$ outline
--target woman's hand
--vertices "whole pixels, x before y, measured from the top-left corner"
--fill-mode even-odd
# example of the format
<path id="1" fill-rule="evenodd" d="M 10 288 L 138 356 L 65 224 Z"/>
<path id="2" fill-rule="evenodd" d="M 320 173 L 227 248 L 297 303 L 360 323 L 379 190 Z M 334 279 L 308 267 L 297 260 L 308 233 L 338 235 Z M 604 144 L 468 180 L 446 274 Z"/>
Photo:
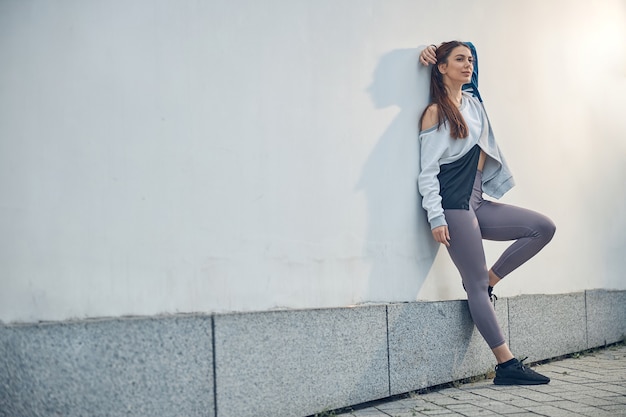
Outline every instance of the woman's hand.
<path id="1" fill-rule="evenodd" d="M 439 226 L 432 230 L 432 232 L 434 239 L 438 242 L 443 244 L 447 247 L 451 246 L 450 245 L 449 240 L 450 242 L 450 237 L 449 233 L 448 228 L 447 226 Z"/>
<path id="2" fill-rule="evenodd" d="M 424 48 L 420 54 L 419 60 L 424 66 L 428 66 L 430 64 L 436 64 L 436 51 L 437 47 L 434 45 L 430 45 L 425 48 Z"/>

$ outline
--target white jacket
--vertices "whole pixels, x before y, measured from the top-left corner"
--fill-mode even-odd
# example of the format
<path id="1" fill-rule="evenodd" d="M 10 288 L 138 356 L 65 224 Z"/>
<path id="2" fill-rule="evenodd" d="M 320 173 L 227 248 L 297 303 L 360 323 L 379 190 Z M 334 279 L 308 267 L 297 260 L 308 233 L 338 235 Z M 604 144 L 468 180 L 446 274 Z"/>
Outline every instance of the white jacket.
<path id="1" fill-rule="evenodd" d="M 483 191 L 491 197 L 500 198 L 515 185 L 513 177 L 503 156 L 495 140 L 484 106 L 478 99 L 467 92 L 463 93 L 460 111 L 469 129 L 469 137 L 461 139 L 455 139 L 451 137 L 448 123 L 430 128 L 419 133 L 420 148 L 420 173 L 418 177 L 418 185 L 419 191 L 423 198 L 422 205 L 426 212 L 432 229 L 447 224 L 441 202 L 439 183 L 437 176 L 441 165 L 451 163 L 463 157 L 474 145 L 478 144 L 488 157 L 485 162 L 482 178 Z"/>

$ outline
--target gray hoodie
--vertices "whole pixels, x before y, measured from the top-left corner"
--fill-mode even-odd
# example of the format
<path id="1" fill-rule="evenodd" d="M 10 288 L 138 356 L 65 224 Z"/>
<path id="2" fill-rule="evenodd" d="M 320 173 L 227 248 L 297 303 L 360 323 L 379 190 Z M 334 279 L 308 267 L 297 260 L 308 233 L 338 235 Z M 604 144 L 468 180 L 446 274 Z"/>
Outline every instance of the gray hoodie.
<path id="1" fill-rule="evenodd" d="M 461 104 L 459 109 L 469 129 L 469 137 L 461 139 L 455 139 L 451 137 L 448 123 L 421 131 L 419 135 L 420 147 L 420 173 L 418 177 L 419 192 L 423 196 L 422 205 L 426 212 L 432 229 L 447 224 L 441 203 L 440 188 L 437 176 L 440 171 L 440 166 L 457 161 L 478 144 L 487 156 L 483 170 L 482 181 L 483 191 L 490 196 L 498 199 L 515 185 L 513 177 L 503 156 L 497 144 L 483 105 L 479 99 L 464 91 Z"/>

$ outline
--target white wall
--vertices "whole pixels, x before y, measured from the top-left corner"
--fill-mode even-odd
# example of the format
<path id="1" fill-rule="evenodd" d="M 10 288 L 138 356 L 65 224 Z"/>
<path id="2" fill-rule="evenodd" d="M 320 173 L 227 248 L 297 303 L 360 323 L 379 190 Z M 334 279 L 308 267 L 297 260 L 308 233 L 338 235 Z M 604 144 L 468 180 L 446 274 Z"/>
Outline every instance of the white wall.
<path id="1" fill-rule="evenodd" d="M 213 312 L 342 306 L 366 302 L 462 298 L 460 279 L 445 250 L 437 253 L 417 197 L 417 115 L 427 99 L 427 70 L 416 68 L 417 46 L 452 39 L 472 40 L 479 50 L 481 89 L 497 136 L 519 183 L 502 201 L 533 208 L 551 216 L 559 228 L 553 242 L 531 262 L 512 274 L 498 289 L 499 296 L 523 293 L 562 293 L 594 288 L 626 289 L 623 271 L 626 266 L 626 119 L 622 114 L 626 89 L 626 1 L 497 1 L 252 0 L 168 1 L 0 0 L 0 319 L 4 322 L 183 312 Z M 504 245 L 487 242 L 488 259 L 493 263 Z"/>

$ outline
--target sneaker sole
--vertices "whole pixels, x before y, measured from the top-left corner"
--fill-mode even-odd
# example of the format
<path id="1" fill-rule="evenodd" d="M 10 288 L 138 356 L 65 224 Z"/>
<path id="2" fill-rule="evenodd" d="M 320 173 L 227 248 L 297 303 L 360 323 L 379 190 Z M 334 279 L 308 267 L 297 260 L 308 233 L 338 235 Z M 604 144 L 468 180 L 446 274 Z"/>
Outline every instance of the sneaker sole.
<path id="1" fill-rule="evenodd" d="M 494 379 L 493 383 L 496 385 L 538 385 L 547 384 L 551 381 L 534 381 L 526 380 L 504 379 L 500 379 L 498 380 Z"/>

